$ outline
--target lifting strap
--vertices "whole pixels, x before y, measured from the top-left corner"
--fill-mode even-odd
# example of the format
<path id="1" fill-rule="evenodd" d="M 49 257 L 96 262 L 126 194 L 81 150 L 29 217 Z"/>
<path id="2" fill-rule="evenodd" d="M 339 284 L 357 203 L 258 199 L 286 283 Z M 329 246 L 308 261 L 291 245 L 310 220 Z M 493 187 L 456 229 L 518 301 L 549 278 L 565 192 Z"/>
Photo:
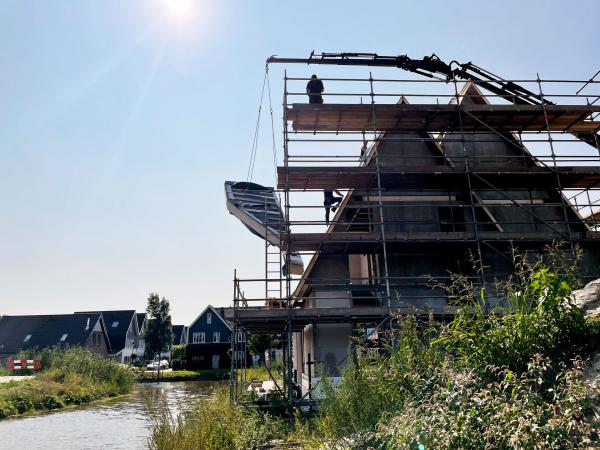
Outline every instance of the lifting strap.
<path id="1" fill-rule="evenodd" d="M 265 91 L 265 86 L 267 89 L 271 127 L 272 146 L 273 156 L 273 161 L 275 172 L 276 174 L 277 160 L 273 113 L 270 84 L 268 69 L 268 64 L 265 69 L 265 74 L 263 79 L 256 123 L 252 145 L 250 158 L 246 180 L 248 182 L 252 181 L 256 159 L 259 136 L 261 115 Z"/>

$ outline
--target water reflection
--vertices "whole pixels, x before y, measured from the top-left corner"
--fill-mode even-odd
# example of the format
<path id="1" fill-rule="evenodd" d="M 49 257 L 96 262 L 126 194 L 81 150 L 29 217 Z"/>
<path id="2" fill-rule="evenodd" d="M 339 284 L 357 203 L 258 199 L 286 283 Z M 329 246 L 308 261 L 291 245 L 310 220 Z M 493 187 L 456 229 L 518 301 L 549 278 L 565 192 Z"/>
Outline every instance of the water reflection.
<path id="1" fill-rule="evenodd" d="M 0 421 L 0 447 L 4 450 L 27 449 L 146 449 L 151 425 L 149 405 L 166 404 L 173 414 L 178 414 L 193 405 L 193 400 L 212 395 L 214 389 L 220 382 L 195 381 L 195 382 L 151 383 L 137 385 L 133 394 L 123 398 L 90 406 L 31 417 L 18 418 Z"/>

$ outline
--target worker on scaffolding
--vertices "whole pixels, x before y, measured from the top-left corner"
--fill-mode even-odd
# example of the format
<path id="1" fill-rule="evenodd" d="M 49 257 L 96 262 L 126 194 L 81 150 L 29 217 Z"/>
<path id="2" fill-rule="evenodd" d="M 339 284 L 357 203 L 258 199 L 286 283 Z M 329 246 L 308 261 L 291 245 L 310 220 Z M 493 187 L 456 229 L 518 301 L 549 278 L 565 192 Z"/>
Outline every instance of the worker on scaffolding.
<path id="1" fill-rule="evenodd" d="M 309 103 L 314 104 L 322 104 L 323 102 L 322 94 L 324 90 L 323 82 L 318 78 L 316 74 L 313 74 L 308 82 L 306 86 L 306 92 L 309 97 Z"/>
<path id="2" fill-rule="evenodd" d="M 332 205 L 341 203 L 344 195 L 337 190 L 333 191 L 324 191 L 324 199 L 325 215 L 326 225 L 329 225 L 330 210 L 335 212 L 337 208 Z M 334 196 L 334 192 L 340 196 L 340 197 Z"/>

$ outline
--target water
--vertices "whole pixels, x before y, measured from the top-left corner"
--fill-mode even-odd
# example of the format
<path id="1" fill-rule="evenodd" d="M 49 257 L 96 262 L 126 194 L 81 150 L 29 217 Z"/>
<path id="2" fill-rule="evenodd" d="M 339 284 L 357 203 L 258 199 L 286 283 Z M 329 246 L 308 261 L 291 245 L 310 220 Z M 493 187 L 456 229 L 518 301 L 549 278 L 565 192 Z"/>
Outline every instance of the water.
<path id="1" fill-rule="evenodd" d="M 148 404 L 165 400 L 172 412 L 177 415 L 194 404 L 194 400 L 211 395 L 219 382 L 192 381 L 188 382 L 167 382 L 138 384 L 131 395 L 115 400 L 36 416 L 16 418 L 0 421 L 0 450 L 57 449 L 64 450 L 101 449 L 145 449 L 147 445 L 151 425 L 149 417 Z"/>

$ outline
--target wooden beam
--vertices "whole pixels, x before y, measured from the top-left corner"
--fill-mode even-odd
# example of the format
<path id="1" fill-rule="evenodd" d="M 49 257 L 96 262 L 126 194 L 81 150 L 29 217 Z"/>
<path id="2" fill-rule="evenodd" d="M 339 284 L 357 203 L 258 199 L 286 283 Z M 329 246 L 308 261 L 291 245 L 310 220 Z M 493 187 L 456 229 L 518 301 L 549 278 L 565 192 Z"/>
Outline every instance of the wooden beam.
<path id="1" fill-rule="evenodd" d="M 358 132 L 378 130 L 384 131 L 429 132 L 446 132 L 460 129 L 456 115 L 463 111 L 462 129 L 467 132 L 473 131 L 485 132 L 477 118 L 499 131 L 538 131 L 546 127 L 545 116 L 539 112 L 544 110 L 541 105 L 482 105 L 467 103 L 459 105 L 413 104 L 375 104 L 375 123 L 373 123 L 372 104 L 295 104 L 285 112 L 295 131 L 351 131 Z M 597 132 L 600 128 L 600 121 L 583 120 L 591 113 L 600 112 L 600 105 L 545 105 L 547 114 L 553 118 L 549 125 L 550 131 L 578 133 Z"/>

